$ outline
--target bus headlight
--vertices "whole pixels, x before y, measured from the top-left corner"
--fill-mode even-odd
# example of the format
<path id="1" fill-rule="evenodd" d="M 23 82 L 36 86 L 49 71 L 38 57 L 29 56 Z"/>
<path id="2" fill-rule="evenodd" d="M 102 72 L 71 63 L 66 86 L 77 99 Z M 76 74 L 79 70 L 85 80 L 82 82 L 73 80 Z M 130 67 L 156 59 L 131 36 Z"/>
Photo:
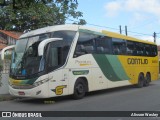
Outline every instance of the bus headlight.
<path id="1" fill-rule="evenodd" d="M 41 85 L 49 81 L 49 79 L 44 79 L 39 81 L 34 83 L 33 86 L 36 87 Z"/>

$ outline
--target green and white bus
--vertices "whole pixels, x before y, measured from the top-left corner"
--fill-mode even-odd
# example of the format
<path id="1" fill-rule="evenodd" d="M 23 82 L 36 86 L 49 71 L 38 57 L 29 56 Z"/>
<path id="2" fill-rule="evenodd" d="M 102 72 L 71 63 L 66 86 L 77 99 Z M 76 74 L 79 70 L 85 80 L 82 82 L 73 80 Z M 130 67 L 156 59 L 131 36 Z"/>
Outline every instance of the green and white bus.
<path id="1" fill-rule="evenodd" d="M 69 95 L 73 95 L 75 99 L 79 99 L 84 97 L 86 92 L 94 91 L 99 90 L 135 84 L 139 87 L 148 86 L 151 81 L 158 79 L 158 64 L 157 47 L 155 43 L 140 40 L 135 38 L 129 37 L 108 31 L 95 29 L 77 25 L 58 25 L 56 26 L 52 26 L 39 29 L 23 34 L 16 43 L 12 56 L 11 69 L 10 67 L 9 91 L 11 95 L 16 96 L 28 97 L 37 98 L 47 98 L 59 96 Z"/>

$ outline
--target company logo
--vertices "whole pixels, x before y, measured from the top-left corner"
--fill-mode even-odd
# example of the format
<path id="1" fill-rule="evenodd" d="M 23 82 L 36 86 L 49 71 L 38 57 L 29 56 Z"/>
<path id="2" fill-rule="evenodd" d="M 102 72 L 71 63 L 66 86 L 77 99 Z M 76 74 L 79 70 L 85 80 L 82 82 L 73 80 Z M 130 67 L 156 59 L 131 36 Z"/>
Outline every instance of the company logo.
<path id="1" fill-rule="evenodd" d="M 58 86 L 54 89 L 52 89 L 53 93 L 54 91 L 56 95 L 62 95 L 63 93 L 63 89 L 67 87 L 67 85 L 62 85 L 64 86 Z"/>
<path id="2" fill-rule="evenodd" d="M 76 71 L 71 72 L 75 75 L 87 75 L 89 72 L 89 70 L 79 70 L 77 71 Z"/>
<path id="3" fill-rule="evenodd" d="M 30 112 L 2 112 L 2 117 L 42 117 L 41 113 L 38 112 L 36 113 L 31 112 L 33 113 Z"/>
<path id="4" fill-rule="evenodd" d="M 79 64 L 81 66 L 88 66 L 92 65 L 91 62 L 92 61 L 85 61 L 87 60 L 81 61 L 77 60 L 76 59 L 75 64 Z"/>
<path id="5" fill-rule="evenodd" d="M 148 64 L 148 59 L 134 58 L 128 58 L 127 61 L 128 64 Z"/>
<path id="6" fill-rule="evenodd" d="M 2 117 L 11 117 L 11 112 L 2 112 Z"/>

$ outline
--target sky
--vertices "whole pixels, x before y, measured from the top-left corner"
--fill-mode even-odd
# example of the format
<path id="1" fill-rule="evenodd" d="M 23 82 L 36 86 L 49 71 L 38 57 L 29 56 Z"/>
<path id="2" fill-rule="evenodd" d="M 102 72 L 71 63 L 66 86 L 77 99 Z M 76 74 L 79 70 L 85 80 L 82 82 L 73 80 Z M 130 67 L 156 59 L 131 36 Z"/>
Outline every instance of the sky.
<path id="1" fill-rule="evenodd" d="M 122 34 L 125 34 L 125 26 L 127 26 L 128 31 L 128 35 L 134 37 L 154 42 L 153 35 L 155 31 L 157 34 L 156 44 L 160 45 L 160 0 L 78 0 L 79 5 L 78 6 L 78 10 L 84 13 L 82 18 L 86 20 L 87 22 L 86 26 L 90 26 L 96 28 L 103 29 L 119 33 L 119 27 L 121 24 L 122 30 Z M 104 26 L 102 27 L 96 27 L 98 26 Z"/>

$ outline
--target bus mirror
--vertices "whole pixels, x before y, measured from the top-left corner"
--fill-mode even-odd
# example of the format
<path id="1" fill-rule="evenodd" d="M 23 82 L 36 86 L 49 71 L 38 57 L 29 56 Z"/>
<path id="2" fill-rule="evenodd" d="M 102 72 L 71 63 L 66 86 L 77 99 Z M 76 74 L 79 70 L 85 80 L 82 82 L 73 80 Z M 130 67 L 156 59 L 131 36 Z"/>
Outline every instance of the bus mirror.
<path id="1" fill-rule="evenodd" d="M 8 46 L 3 49 L 2 48 L 1 55 L 1 60 L 2 60 L 6 59 L 4 58 L 5 54 L 5 50 L 6 52 L 7 50 L 15 48 L 15 45 L 10 45 L 12 46 Z"/>
<path id="2" fill-rule="evenodd" d="M 38 49 L 38 55 L 41 56 L 43 55 L 45 46 L 49 43 L 54 41 L 63 40 L 63 38 L 49 38 L 44 40 L 39 44 Z"/>

